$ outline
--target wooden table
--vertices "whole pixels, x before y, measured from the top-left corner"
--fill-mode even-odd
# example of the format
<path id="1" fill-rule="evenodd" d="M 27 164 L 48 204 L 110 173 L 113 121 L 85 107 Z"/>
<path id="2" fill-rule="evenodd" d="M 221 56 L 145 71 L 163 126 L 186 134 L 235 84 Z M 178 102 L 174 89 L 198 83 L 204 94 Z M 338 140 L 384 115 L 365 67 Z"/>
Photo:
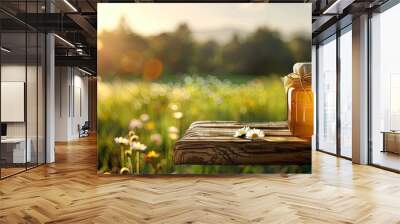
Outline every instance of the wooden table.
<path id="1" fill-rule="evenodd" d="M 383 137 L 383 148 L 382 152 L 390 152 L 398 154 L 400 154 L 400 132 L 398 131 L 384 131 L 383 133 L 382 131 Z"/>
<path id="2" fill-rule="evenodd" d="M 256 123 L 241 123 L 229 121 L 199 121 L 192 124 L 181 139 L 177 141 L 174 148 L 173 159 L 176 165 L 259 165 L 286 165 L 293 164 L 298 165 L 311 164 L 311 140 L 293 136 L 289 130 L 286 122 Z M 233 137 L 235 131 L 244 126 L 250 126 L 250 128 L 257 128 L 264 131 L 265 137 L 261 139 L 253 140 Z"/>

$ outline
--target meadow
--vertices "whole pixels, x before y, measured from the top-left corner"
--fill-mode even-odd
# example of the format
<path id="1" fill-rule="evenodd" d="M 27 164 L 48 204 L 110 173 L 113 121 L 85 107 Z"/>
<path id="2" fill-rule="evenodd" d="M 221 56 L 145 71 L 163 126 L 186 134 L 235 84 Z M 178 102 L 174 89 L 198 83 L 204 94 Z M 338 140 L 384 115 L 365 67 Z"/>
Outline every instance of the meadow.
<path id="1" fill-rule="evenodd" d="M 175 166 L 172 162 L 172 152 L 174 144 L 189 126 L 192 122 L 200 120 L 229 120 L 246 122 L 273 121 L 287 120 L 286 98 L 281 79 L 277 76 L 271 76 L 247 80 L 230 80 L 213 76 L 183 76 L 181 80 L 153 82 L 126 80 L 98 81 L 98 167 L 99 173 L 106 174 L 118 173 L 125 174 L 181 174 L 252 173 L 274 173 L 284 168 L 280 166 L 209 166 L 183 165 Z M 115 138 L 120 136 L 128 138 L 132 137 L 147 146 L 145 150 L 132 152 L 127 145 L 116 143 Z M 285 172 L 302 172 L 310 167 L 284 166 Z"/>

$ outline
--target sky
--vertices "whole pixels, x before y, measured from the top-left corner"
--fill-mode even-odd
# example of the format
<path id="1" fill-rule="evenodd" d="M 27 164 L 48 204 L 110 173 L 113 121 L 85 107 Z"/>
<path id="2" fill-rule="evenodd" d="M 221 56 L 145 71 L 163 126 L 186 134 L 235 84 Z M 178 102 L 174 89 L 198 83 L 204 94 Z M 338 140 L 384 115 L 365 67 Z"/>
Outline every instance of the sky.
<path id="1" fill-rule="evenodd" d="M 284 37 L 290 37 L 290 35 L 299 32 L 303 32 L 311 34 L 311 4 L 307 3 L 219 3 L 112 3 L 98 3 L 98 32 L 105 30 L 111 30 L 119 24 L 121 17 L 125 16 L 128 23 L 134 32 L 147 36 L 175 30 L 177 25 L 184 22 L 188 24 L 192 31 L 199 34 L 199 37 L 210 35 L 216 35 L 216 30 L 237 30 L 246 32 L 250 32 L 260 26 L 267 26 L 273 29 L 281 32 Z"/>

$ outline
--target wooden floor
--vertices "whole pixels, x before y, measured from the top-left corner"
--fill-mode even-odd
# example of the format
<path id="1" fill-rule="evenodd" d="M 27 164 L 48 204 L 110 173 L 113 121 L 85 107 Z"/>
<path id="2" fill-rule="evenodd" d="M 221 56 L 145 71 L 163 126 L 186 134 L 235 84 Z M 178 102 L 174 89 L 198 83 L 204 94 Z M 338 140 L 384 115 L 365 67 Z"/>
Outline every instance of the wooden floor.
<path id="1" fill-rule="evenodd" d="M 18 167 L 5 167 L 7 168 L 2 167 L 1 170 L 1 178 L 5 178 L 9 176 L 14 175 L 18 173 L 26 171 L 26 169 L 31 169 L 36 167 L 38 165 L 34 164 L 30 164 L 28 163 L 26 168 L 24 164 L 22 165 L 18 165 Z"/>
<path id="2" fill-rule="evenodd" d="M 375 149 L 373 156 L 373 163 L 378 165 L 386 167 L 397 170 L 400 170 L 400 155 L 398 154 L 393 153 L 389 152 L 383 152 L 376 150 Z"/>
<path id="3" fill-rule="evenodd" d="M 22 167 L 13 168 L 14 167 L 10 168 L 1 168 L 1 176 L 2 178 L 5 177 L 21 172 L 25 171 L 26 170 L 25 167 L 21 168 Z"/>
<path id="4" fill-rule="evenodd" d="M 313 152 L 313 175 L 293 175 L 286 177 L 271 175 L 216 177 L 159 177 L 155 178 L 135 177 L 100 177 L 96 175 L 96 147 L 94 138 L 88 138 L 84 140 L 66 145 L 57 145 L 56 164 L 40 167 L 0 181 L 0 223 L 173 223 L 374 223 L 400 223 L 400 175 L 368 166 L 353 165 L 348 161 L 318 152 Z"/>

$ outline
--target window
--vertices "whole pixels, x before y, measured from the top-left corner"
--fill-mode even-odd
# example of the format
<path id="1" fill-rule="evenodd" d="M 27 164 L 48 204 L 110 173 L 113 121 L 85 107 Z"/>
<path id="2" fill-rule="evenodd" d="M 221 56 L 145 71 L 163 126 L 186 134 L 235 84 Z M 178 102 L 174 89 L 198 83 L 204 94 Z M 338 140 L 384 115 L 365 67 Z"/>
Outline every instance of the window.
<path id="1" fill-rule="evenodd" d="M 340 63 L 340 154 L 345 157 L 352 158 L 352 38 L 351 25 L 343 30 L 341 35 L 339 39 L 340 51 L 339 49 L 340 55 L 339 59 Z"/>
<path id="2" fill-rule="evenodd" d="M 337 77 L 336 68 L 336 36 L 333 36 L 318 46 L 318 52 L 318 85 L 317 89 L 318 93 L 318 138 L 318 149 L 324 151 L 332 153 L 336 153 L 336 108 L 336 75 Z"/>
<path id="3" fill-rule="evenodd" d="M 399 101 L 400 91 L 400 68 L 399 63 L 400 41 L 400 34 L 398 31 L 398 23 L 400 20 L 400 6 L 399 4 L 379 14 L 375 14 L 371 19 L 371 99 L 371 112 L 370 110 L 371 126 L 372 154 L 371 155 L 373 164 L 387 167 L 393 169 L 400 170 L 400 133 L 395 133 L 400 131 L 400 105 Z"/>
<path id="4" fill-rule="evenodd" d="M 45 71 L 44 67 L 45 63 L 45 35 L 37 30 L 28 26 L 22 22 L 5 13 L 1 12 L 0 17 L 9 22 L 0 24 L 0 45 L 1 49 L 0 66 L 0 78 L 1 106 L 0 104 L 2 137 L 0 147 L 0 178 L 4 178 L 37 166 L 41 164 L 45 163 Z M 34 13 L 39 12 L 40 1 L 33 2 L 18 2 L 19 9 L 18 13 Z M 0 7 L 11 3 L 1 2 Z"/>

